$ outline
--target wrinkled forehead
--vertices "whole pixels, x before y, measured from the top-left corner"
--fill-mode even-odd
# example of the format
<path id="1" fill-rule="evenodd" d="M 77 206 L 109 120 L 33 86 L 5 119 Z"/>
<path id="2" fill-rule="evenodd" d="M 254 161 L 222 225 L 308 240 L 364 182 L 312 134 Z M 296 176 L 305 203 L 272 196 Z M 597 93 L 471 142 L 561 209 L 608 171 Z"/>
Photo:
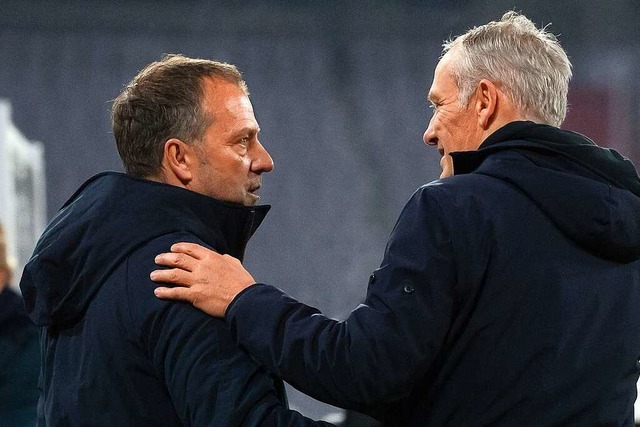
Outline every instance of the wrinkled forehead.
<path id="1" fill-rule="evenodd" d="M 204 95 L 202 104 L 206 112 L 215 115 L 223 112 L 236 111 L 245 111 L 253 114 L 253 107 L 246 90 L 241 86 L 236 83 L 217 78 L 209 78 L 204 81 Z"/>
<path id="2" fill-rule="evenodd" d="M 429 90 L 427 97 L 428 100 L 433 101 L 440 93 L 444 87 L 450 88 L 451 84 L 457 87 L 451 68 L 456 55 L 450 51 L 441 58 L 435 68 L 432 84 Z"/>
<path id="3" fill-rule="evenodd" d="M 454 46 L 448 51 L 442 55 L 436 67 L 436 71 L 442 73 L 444 69 L 445 71 L 449 71 L 458 59 L 460 55 L 460 47 Z"/>

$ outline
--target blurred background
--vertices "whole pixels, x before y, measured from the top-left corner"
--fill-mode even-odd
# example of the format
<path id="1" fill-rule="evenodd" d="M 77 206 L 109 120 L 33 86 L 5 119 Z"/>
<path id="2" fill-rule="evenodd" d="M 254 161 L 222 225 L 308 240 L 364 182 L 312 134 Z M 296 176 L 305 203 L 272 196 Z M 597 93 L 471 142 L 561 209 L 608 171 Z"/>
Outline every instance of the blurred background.
<path id="1" fill-rule="evenodd" d="M 43 194 L 44 218 L 35 221 L 34 234 L 87 178 L 103 170 L 122 170 L 109 124 L 110 103 L 138 70 L 168 52 L 235 63 L 246 77 L 261 130 L 261 140 L 275 160 L 275 171 L 263 178 L 262 201 L 274 207 L 248 247 L 246 263 L 257 280 L 273 284 L 340 320 L 364 298 L 368 276 L 379 265 L 387 238 L 405 201 L 418 186 L 439 177 L 439 154 L 420 140 L 431 114 L 425 99 L 444 40 L 499 17 L 513 8 L 557 34 L 575 66 L 570 91 L 570 109 L 564 128 L 582 132 L 604 146 L 613 147 L 636 162 L 640 162 L 640 2 L 636 0 L 568 0 L 560 2 L 544 0 L 317 1 L 244 1 L 164 0 L 144 1 L 2 0 L 0 11 L 0 96 L 8 107 L 3 110 L 26 140 L 38 141 L 43 162 L 30 177 L 34 193 Z M 315 419 L 341 414 L 341 410 L 319 403 L 289 388 L 291 406 Z M 19 266 L 30 254 L 31 246 L 13 250 Z M 6 211 L 9 201 L 0 199 L 0 210 Z"/>

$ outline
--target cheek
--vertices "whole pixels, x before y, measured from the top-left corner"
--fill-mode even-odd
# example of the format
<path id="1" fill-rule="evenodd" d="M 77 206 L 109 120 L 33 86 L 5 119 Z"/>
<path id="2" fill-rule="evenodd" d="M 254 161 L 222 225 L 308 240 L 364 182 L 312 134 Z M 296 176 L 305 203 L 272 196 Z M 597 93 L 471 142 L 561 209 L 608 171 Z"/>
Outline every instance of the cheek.
<path id="1" fill-rule="evenodd" d="M 222 159 L 221 159 L 225 169 L 231 174 L 238 173 L 239 170 L 243 168 L 248 161 L 246 156 L 242 154 L 235 151 L 231 151 Z"/>
<path id="2" fill-rule="evenodd" d="M 250 159 L 251 158 L 245 157 L 238 163 L 237 167 L 239 174 L 246 176 L 251 169 L 252 160 Z"/>
<path id="3" fill-rule="evenodd" d="M 436 127 L 441 137 L 446 138 L 451 138 L 453 132 L 455 132 L 456 124 L 450 116 L 442 115 L 436 125 Z"/>
<path id="4" fill-rule="evenodd" d="M 448 119 L 446 125 L 445 123 L 447 133 L 449 134 L 451 138 L 458 141 L 467 137 L 469 132 L 472 128 L 473 124 L 471 121 L 472 118 L 467 115 L 459 113 L 460 114 L 451 115 Z"/>
<path id="5" fill-rule="evenodd" d="M 247 178 L 249 173 L 250 167 L 250 161 L 246 158 L 238 157 L 227 163 L 226 172 L 227 177 L 233 182 L 243 185 Z"/>

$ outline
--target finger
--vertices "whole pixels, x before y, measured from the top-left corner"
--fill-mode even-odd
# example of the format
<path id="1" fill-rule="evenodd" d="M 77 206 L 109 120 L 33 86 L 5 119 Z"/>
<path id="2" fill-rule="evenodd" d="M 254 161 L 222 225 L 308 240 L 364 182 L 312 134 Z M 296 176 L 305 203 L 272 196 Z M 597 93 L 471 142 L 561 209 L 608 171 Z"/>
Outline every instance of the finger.
<path id="1" fill-rule="evenodd" d="M 185 287 L 189 287 L 191 286 L 188 281 L 189 275 L 190 273 L 180 269 L 161 269 L 159 270 L 155 270 L 150 273 L 150 279 L 155 282 L 159 282 L 168 283 L 179 285 Z"/>
<path id="2" fill-rule="evenodd" d="M 162 253 L 156 256 L 154 260 L 155 263 L 162 266 L 178 268 L 188 271 L 192 271 L 196 260 L 192 257 L 188 255 L 180 253 Z"/>
<path id="3" fill-rule="evenodd" d="M 175 253 L 181 253 L 186 254 L 192 257 L 197 259 L 201 259 L 205 257 L 209 253 L 214 253 L 214 252 L 200 245 L 193 243 L 184 242 L 180 242 L 172 245 L 170 250 Z"/>
<path id="4" fill-rule="evenodd" d="M 190 296 L 190 290 L 186 288 L 177 287 L 173 288 L 159 287 L 154 290 L 154 295 L 161 299 L 165 299 L 180 300 L 190 302 L 192 302 Z"/>

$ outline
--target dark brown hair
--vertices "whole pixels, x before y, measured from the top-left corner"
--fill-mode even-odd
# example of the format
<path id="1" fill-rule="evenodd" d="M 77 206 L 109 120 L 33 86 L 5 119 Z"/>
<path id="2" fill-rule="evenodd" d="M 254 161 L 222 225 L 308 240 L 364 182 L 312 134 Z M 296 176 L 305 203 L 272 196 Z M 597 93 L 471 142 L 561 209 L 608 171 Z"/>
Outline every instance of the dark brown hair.
<path id="1" fill-rule="evenodd" d="M 111 115 L 112 127 L 118 151 L 127 174 L 138 177 L 149 177 L 158 174 L 162 160 L 164 145 L 169 138 L 177 138 L 187 143 L 195 142 L 202 138 L 205 130 L 213 121 L 214 117 L 207 117 L 202 108 L 203 82 L 206 77 L 219 78 L 238 85 L 248 94 L 247 87 L 240 73 L 234 65 L 209 60 L 189 58 L 181 55 L 165 55 L 161 60 L 150 64 L 140 71 L 113 102 Z"/>

